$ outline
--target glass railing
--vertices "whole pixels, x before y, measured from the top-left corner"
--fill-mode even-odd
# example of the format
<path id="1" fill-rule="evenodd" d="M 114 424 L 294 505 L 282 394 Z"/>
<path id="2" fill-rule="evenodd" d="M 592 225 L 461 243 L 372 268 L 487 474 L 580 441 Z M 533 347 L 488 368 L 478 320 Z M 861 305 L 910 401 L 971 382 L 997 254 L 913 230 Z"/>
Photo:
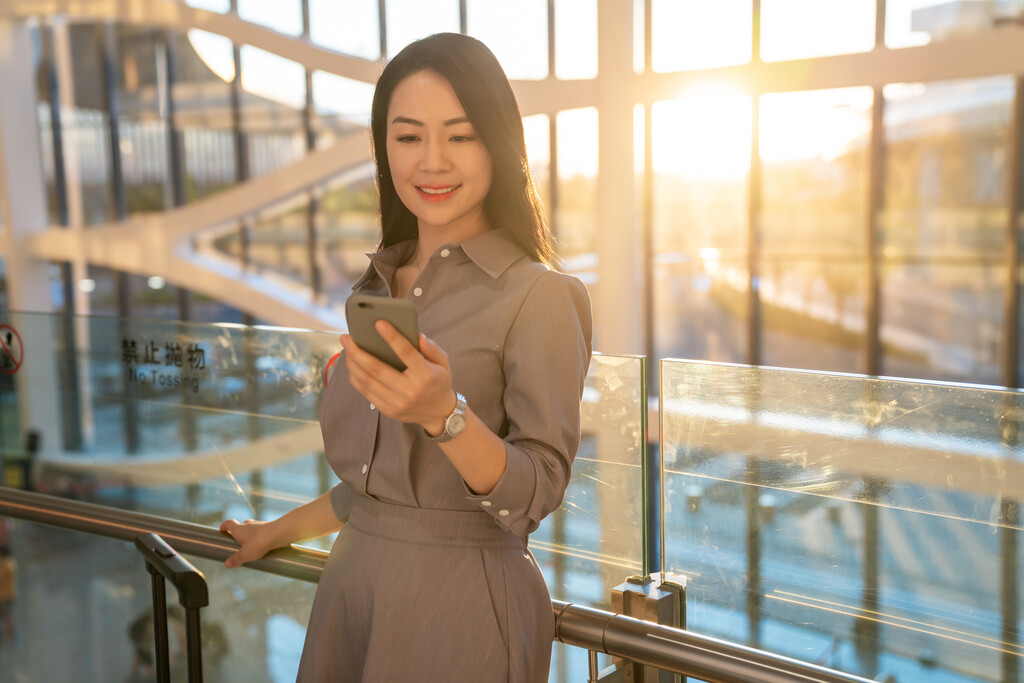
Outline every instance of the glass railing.
<path id="1" fill-rule="evenodd" d="M 6 485 L 212 526 L 228 517 L 269 519 L 330 489 L 338 480 L 326 465 L 316 415 L 323 386 L 340 346 L 336 333 L 268 328 L 10 312 L 0 314 L 0 335 L 9 332 L 0 382 L 0 436 Z M 563 505 L 531 537 L 530 545 L 545 574 L 554 599 L 607 608 L 610 588 L 642 570 L 646 414 L 645 361 L 642 357 L 594 355 L 583 396 L 583 439 Z M 586 651 L 555 643 L 551 681 L 586 679 L 588 664 Z M 274 666 L 297 667 L 308 608 L 293 620 L 299 637 L 274 639 Z M 211 611 L 233 641 L 233 630 L 257 628 L 224 614 L 214 602 Z M 247 590 L 226 585 L 242 579 L 225 579 L 225 599 L 238 600 L 243 609 Z M 253 605 L 262 630 L 270 629 L 272 615 Z M 331 537 L 308 544 L 325 550 Z M 121 616 L 110 627 L 123 633 Z M 135 562 L 133 547 L 123 551 Z M 211 584 L 211 597 L 221 589 Z"/>
<path id="2" fill-rule="evenodd" d="M 9 544 L 18 563 L 18 590 L 11 605 L 9 626 L 14 627 L 12 636 L 0 622 L 0 670 L 8 681 L 74 681 L 82 683 L 151 683 L 157 679 L 150 663 L 153 657 L 152 604 L 150 578 L 143 559 L 132 543 L 47 525 L 15 519 Z M 228 571 L 219 562 L 193 557 L 189 560 L 206 576 L 211 604 L 201 611 L 201 637 L 204 680 L 216 683 L 294 682 L 315 585 L 255 570 Z M 173 681 L 186 681 L 185 624 L 174 587 L 167 586 L 170 663 Z"/>
<path id="3" fill-rule="evenodd" d="M 1021 502 L 1024 498 L 1024 391 L 680 361 L 662 361 L 660 369 L 665 569 L 688 576 L 688 629 L 879 680 L 912 681 L 1017 681 L 1021 670 Z"/>

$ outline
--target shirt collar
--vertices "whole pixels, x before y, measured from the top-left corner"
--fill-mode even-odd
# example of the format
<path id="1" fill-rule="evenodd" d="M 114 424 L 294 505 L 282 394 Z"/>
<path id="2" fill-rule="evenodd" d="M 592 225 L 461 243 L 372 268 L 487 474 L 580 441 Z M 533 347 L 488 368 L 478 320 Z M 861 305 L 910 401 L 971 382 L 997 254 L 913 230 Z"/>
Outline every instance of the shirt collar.
<path id="1" fill-rule="evenodd" d="M 498 278 L 514 263 L 528 254 L 510 238 L 506 231 L 499 229 L 493 229 L 485 233 L 464 242 L 460 245 L 468 257 L 479 267 L 494 279 Z"/>
<path id="2" fill-rule="evenodd" d="M 467 257 L 492 278 L 496 279 L 518 260 L 528 254 L 511 239 L 503 229 L 493 229 L 456 245 L 447 245 L 453 248 L 461 248 Z M 371 282 L 375 275 L 379 277 L 385 282 L 391 282 L 396 269 L 410 257 L 415 248 L 416 240 L 408 240 L 390 246 L 380 251 L 366 253 L 372 264 L 353 285 L 353 291 Z"/>

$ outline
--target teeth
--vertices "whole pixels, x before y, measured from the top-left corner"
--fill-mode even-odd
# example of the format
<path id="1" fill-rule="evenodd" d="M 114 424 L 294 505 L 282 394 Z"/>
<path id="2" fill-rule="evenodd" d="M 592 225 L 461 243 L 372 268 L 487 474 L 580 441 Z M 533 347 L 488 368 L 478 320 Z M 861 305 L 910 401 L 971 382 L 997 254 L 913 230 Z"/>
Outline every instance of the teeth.
<path id="1" fill-rule="evenodd" d="M 447 188 L 439 189 L 421 187 L 417 188 L 425 193 L 433 195 L 439 195 L 449 193 L 454 191 L 459 186 L 455 186 Z"/>

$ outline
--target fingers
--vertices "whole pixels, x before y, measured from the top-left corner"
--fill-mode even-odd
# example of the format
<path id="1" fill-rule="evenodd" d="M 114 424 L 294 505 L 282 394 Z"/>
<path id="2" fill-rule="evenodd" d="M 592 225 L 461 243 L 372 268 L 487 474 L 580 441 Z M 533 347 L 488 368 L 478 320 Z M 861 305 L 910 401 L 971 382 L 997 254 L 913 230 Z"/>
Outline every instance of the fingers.
<path id="1" fill-rule="evenodd" d="M 384 320 L 378 320 L 375 324 L 375 329 L 407 367 L 413 367 L 413 364 L 420 362 L 421 357 L 416 347 L 403 335 L 396 330 L 391 324 Z"/>
<path id="2" fill-rule="evenodd" d="M 229 569 L 233 569 L 239 567 L 244 562 L 241 558 L 241 549 L 228 557 L 225 561 L 225 567 Z"/>
<path id="3" fill-rule="evenodd" d="M 427 361 L 442 366 L 447 369 L 449 365 L 447 353 L 435 342 L 422 333 L 419 336 L 419 344 L 420 352 Z"/>

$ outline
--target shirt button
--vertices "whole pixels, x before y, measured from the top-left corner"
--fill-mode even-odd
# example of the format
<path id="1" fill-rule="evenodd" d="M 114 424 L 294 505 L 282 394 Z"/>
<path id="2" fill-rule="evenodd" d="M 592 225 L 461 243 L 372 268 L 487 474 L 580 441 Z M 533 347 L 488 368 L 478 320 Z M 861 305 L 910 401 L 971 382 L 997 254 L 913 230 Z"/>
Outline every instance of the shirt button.
<path id="1" fill-rule="evenodd" d="M 498 514 L 503 517 L 505 517 L 509 515 L 510 514 L 508 510 L 506 509 L 501 509 Z"/>
<path id="2" fill-rule="evenodd" d="M 421 287 L 416 287 L 413 291 L 414 296 L 418 297 L 422 295 L 423 291 Z"/>
<path id="3" fill-rule="evenodd" d="M 361 469 L 361 473 L 365 475 L 367 473 L 368 469 L 368 465 L 364 464 Z"/>
<path id="4" fill-rule="evenodd" d="M 450 250 L 448 249 L 443 249 L 440 253 L 440 257 L 447 258 L 450 254 Z"/>
<path id="5" fill-rule="evenodd" d="M 481 505 L 485 507 L 490 507 L 492 504 L 492 502 L 488 500 L 485 500 L 481 502 Z"/>
<path id="6" fill-rule="evenodd" d="M 375 404 L 371 402 L 369 405 L 369 407 L 371 411 L 376 410 L 376 408 Z"/>

